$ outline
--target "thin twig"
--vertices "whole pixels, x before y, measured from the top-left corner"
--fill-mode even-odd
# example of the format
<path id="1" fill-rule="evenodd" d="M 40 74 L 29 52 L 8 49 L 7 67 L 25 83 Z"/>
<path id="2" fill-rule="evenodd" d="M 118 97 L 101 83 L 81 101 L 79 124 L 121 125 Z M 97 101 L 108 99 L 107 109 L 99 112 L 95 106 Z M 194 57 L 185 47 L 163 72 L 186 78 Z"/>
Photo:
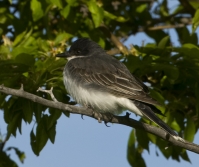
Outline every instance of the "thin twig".
<path id="1" fill-rule="evenodd" d="M 120 42 L 118 38 L 112 33 L 111 33 L 107 27 L 103 24 L 101 24 L 100 28 L 102 31 L 107 37 L 108 38 L 109 38 L 112 43 L 125 55 L 128 55 L 129 53 L 129 52 L 126 46 L 123 45 L 122 42 Z"/>
<path id="2" fill-rule="evenodd" d="M 148 31 L 153 31 L 165 29 L 177 28 L 181 28 L 187 26 L 185 25 L 190 25 L 193 23 L 186 23 L 188 24 L 183 24 L 169 25 L 156 26 L 152 27 L 144 28 L 145 27 L 140 27 L 138 30 L 138 32 L 142 32 L 147 30 Z"/>
<path id="3" fill-rule="evenodd" d="M 45 90 L 40 87 L 39 87 L 37 91 L 37 92 L 41 91 L 39 92 L 44 92 L 50 95 L 52 100 L 56 102 L 58 102 L 54 95 L 52 91 L 53 91 L 53 87 L 52 86 L 50 90 Z"/>

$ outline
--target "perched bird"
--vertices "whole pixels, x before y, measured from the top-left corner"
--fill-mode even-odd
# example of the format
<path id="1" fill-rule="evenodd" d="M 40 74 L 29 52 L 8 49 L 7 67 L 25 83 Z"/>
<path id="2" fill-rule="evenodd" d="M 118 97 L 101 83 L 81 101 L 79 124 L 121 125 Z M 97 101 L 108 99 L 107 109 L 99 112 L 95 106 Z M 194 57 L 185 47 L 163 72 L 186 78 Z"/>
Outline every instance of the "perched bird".
<path id="1" fill-rule="evenodd" d="M 63 76 L 64 84 L 66 88 L 69 93 L 76 101 L 78 103 L 85 106 L 89 106 L 99 113 L 110 113 L 118 115 L 124 110 L 128 110 L 140 116 L 144 116 L 157 124 L 177 140 L 183 140 L 165 123 L 158 117 L 154 113 L 152 109 L 157 109 L 153 106 L 158 105 L 158 102 L 153 99 L 149 96 L 148 89 L 143 83 L 130 73 L 126 66 L 116 59 L 107 54 L 98 44 L 94 42 L 87 38 L 82 38 L 75 41 L 70 48 L 69 51 L 56 55 L 58 57 L 67 58 L 68 60 L 63 72 Z"/>

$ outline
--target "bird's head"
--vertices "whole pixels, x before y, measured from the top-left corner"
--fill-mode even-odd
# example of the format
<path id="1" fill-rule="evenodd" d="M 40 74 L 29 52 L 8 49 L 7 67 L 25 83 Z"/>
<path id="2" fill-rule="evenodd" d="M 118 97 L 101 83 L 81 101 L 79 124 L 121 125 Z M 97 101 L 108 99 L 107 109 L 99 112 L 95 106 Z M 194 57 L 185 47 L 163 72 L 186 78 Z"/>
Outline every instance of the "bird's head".
<path id="1" fill-rule="evenodd" d="M 77 40 L 71 45 L 70 50 L 63 53 L 59 53 L 61 54 L 56 55 L 56 57 L 60 57 L 67 58 L 69 60 L 80 57 L 83 57 L 97 55 L 97 53 L 103 53 L 105 52 L 98 44 L 91 40 L 87 38 L 81 38 Z"/>

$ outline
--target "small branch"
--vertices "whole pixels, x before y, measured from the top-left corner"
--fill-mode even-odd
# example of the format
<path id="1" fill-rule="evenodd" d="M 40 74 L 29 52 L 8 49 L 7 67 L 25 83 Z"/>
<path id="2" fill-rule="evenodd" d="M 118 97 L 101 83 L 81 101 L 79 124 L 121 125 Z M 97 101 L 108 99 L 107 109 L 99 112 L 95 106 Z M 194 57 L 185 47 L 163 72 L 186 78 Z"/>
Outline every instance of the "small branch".
<path id="1" fill-rule="evenodd" d="M 147 27 L 149 28 L 142 27 L 138 29 L 138 32 L 142 32 L 147 30 L 148 31 L 153 31 L 165 29 L 177 28 L 181 28 L 187 25 L 191 25 L 193 23 L 189 22 L 191 23 L 183 24 L 169 25 L 156 26 L 152 27 Z"/>
<path id="2" fill-rule="evenodd" d="M 121 53 L 119 49 L 115 48 L 116 49 L 108 50 L 106 53 L 112 56 L 113 55 L 115 55 Z"/>
<path id="3" fill-rule="evenodd" d="M 155 135 L 165 140 L 170 142 L 174 145 L 191 151 L 199 154 L 199 145 L 194 144 L 187 141 L 184 142 L 176 140 L 172 137 L 168 137 L 168 136 L 165 131 L 157 127 L 144 123 L 135 120 L 127 117 L 128 116 L 117 116 L 113 115 L 111 122 L 109 117 L 105 114 L 101 114 L 103 115 L 103 119 L 105 122 L 109 122 L 114 123 L 125 125 L 137 129 L 143 130 L 147 132 Z M 88 116 L 96 119 L 97 121 L 98 117 L 94 114 L 93 115 L 93 110 L 84 107 L 80 107 L 66 104 L 56 101 L 51 101 L 35 95 L 24 91 L 20 89 L 18 90 L 9 88 L 2 85 L 0 85 L 0 92 L 10 95 L 16 96 L 28 99 L 34 102 L 39 103 L 43 105 L 61 110 L 68 111 L 73 114 L 79 114 Z M 51 90 L 52 92 L 52 87 Z"/>
<path id="4" fill-rule="evenodd" d="M 23 84 L 21 84 L 20 90 L 23 91 L 24 89 Z"/>
<path id="5" fill-rule="evenodd" d="M 45 90 L 39 87 L 37 91 L 37 92 L 41 91 L 39 92 L 44 92 L 50 95 L 52 100 L 56 102 L 58 102 L 54 95 L 52 91 L 53 91 L 53 87 L 52 86 L 50 90 Z"/>
<path id="6" fill-rule="evenodd" d="M 128 48 L 127 50 L 126 46 L 123 45 L 114 34 L 111 33 L 107 27 L 103 24 L 100 26 L 100 28 L 105 35 L 112 41 L 110 42 L 114 42 L 113 43 L 123 54 L 128 55 L 129 53 Z"/>

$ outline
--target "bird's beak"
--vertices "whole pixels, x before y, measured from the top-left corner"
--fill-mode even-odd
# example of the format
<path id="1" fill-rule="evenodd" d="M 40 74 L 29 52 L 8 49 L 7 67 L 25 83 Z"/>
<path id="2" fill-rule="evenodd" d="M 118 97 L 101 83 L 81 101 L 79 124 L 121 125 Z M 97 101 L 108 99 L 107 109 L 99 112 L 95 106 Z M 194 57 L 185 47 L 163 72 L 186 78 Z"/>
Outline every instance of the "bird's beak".
<path id="1" fill-rule="evenodd" d="M 68 52 L 63 52 L 65 53 L 60 53 L 56 55 L 56 57 L 65 58 L 69 57 L 70 55 L 70 53 Z"/>

